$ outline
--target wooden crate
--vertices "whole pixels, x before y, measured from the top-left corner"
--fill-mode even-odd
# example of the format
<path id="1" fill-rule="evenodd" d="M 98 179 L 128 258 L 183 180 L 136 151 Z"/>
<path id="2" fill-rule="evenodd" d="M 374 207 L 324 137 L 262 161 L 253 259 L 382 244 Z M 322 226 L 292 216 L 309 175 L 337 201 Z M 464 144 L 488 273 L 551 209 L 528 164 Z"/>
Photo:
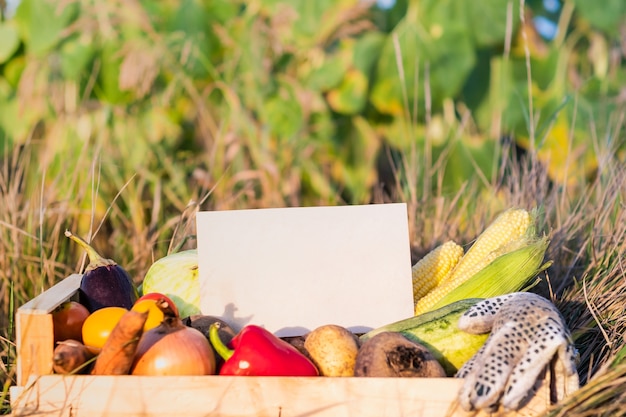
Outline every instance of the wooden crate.
<path id="1" fill-rule="evenodd" d="M 456 404 L 456 396 L 462 381 L 454 378 L 336 378 L 314 377 L 238 377 L 216 376 L 185 377 L 95 376 L 64 376 L 52 374 L 53 334 L 51 311 L 63 302 L 74 298 L 82 275 L 74 274 L 39 296 L 19 308 L 16 315 L 18 360 L 17 369 L 17 386 L 11 387 L 12 413 L 16 416 L 47 416 L 88 417 L 109 416 L 117 417 L 144 416 L 219 416 L 240 417 L 343 416 L 376 417 L 409 415 L 415 417 L 457 417 L 505 415 L 509 417 L 537 416 L 550 405 L 549 377 L 542 382 L 537 394 L 523 410 L 513 413 L 466 413 Z"/>

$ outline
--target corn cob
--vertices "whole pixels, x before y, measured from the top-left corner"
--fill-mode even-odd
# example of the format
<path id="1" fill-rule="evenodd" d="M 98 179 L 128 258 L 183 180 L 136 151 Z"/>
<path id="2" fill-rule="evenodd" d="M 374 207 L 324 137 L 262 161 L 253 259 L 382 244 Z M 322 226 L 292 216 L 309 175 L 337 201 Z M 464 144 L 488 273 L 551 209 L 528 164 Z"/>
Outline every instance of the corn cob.
<path id="1" fill-rule="evenodd" d="M 453 241 L 448 241 L 434 249 L 427 254 L 412 267 L 412 278 L 414 301 L 415 303 L 442 282 L 462 257 L 464 249 Z"/>
<path id="2" fill-rule="evenodd" d="M 487 265 L 493 259 L 488 256 L 495 251 L 525 235 L 531 224 L 531 217 L 529 212 L 523 209 L 508 209 L 499 215 L 479 236 L 475 242 L 459 262 L 449 277 L 450 281 L 462 276 L 469 277 Z"/>
<path id="3" fill-rule="evenodd" d="M 547 238 L 522 237 L 518 243 L 518 248 L 510 251 L 499 256 L 484 268 L 454 288 L 443 286 L 437 288 L 433 291 L 442 290 L 430 299 L 430 294 L 424 298 L 428 303 L 419 303 L 416 307 L 416 314 L 433 310 L 462 299 L 471 298 L 488 298 L 513 292 L 521 291 L 528 283 L 530 279 L 548 267 L 550 263 L 543 263 L 544 255 L 549 243 Z"/>
<path id="4" fill-rule="evenodd" d="M 425 296 L 416 301 L 415 311 L 416 315 L 430 310 L 440 299 L 479 272 L 501 255 L 506 252 L 527 243 L 524 239 L 526 234 L 531 230 L 531 216 L 529 212 L 523 209 L 508 209 L 497 217 L 479 236 L 475 242 L 442 283 L 433 289 Z"/>
<path id="5" fill-rule="evenodd" d="M 461 299 L 469 297 L 488 298 L 523 290 L 529 285 L 529 280 L 549 267 L 552 261 L 544 262 L 545 253 L 549 243 L 547 237 L 538 238 L 534 237 L 523 237 L 519 239 L 526 242 L 518 246 L 518 248 L 499 256 L 485 268 L 447 294 L 433 305 L 432 309 L 436 309 Z"/>

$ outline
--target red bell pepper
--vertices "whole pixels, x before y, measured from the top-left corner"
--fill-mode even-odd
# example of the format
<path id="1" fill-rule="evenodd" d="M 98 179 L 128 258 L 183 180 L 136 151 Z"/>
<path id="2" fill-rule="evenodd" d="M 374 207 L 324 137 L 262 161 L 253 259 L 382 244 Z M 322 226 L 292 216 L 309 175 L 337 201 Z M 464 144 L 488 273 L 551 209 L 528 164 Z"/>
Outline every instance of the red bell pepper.
<path id="1" fill-rule="evenodd" d="M 260 326 L 252 325 L 245 326 L 230 342 L 230 347 L 225 345 L 221 340 L 218 333 L 219 323 L 214 323 L 209 330 L 209 338 L 216 351 L 225 361 L 220 369 L 219 375 L 260 376 L 318 376 L 319 372 L 315 365 L 304 355 L 293 346 Z"/>

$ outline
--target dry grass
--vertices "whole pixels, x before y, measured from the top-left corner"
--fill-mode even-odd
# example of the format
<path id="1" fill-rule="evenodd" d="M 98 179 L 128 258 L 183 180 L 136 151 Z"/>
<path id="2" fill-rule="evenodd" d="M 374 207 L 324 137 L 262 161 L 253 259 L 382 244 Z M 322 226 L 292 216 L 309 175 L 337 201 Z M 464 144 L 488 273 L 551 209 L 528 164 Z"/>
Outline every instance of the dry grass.
<path id="1" fill-rule="evenodd" d="M 501 163 L 501 174 L 487 190 L 470 181 L 455 195 L 435 194 L 427 201 L 411 206 L 413 249 L 416 257 L 449 237 L 467 245 L 499 211 L 508 206 L 539 207 L 542 212 L 539 226 L 551 239 L 548 257 L 554 261 L 540 285 L 533 290 L 552 298 L 563 312 L 573 332 L 580 355 L 579 374 L 587 386 L 550 415 L 584 416 L 593 415 L 591 410 L 606 409 L 606 415 L 617 415 L 625 410 L 626 397 L 615 383 L 626 379 L 626 366 L 613 362 L 616 354 L 624 348 L 626 285 L 624 255 L 626 251 L 626 171 L 617 158 L 608 162 L 593 181 L 580 190 L 572 190 L 549 181 L 541 164 L 531 156 L 515 157 L 503 151 Z M 3 304 L 0 373 L 5 390 L 14 381 L 14 348 L 11 339 L 11 301 L 19 305 L 34 293 L 49 286 L 66 274 L 80 267 L 74 260 L 77 253 L 69 251 L 61 233 L 64 227 L 74 224 L 77 209 L 68 202 L 62 210 L 42 209 L 35 199 L 28 201 L 19 191 L 19 174 L 26 170 L 24 155 L 13 155 L 17 162 L 5 161 L 5 171 L 0 183 L 1 199 L 12 209 L 3 211 L 3 239 L 13 242 L 0 247 L 3 252 Z M 171 219 L 159 231 L 128 228 L 125 232 L 133 232 L 127 239 L 152 245 L 165 238 L 174 246 L 193 234 L 193 216 L 200 206 L 192 204 Z M 131 224 L 113 200 L 107 216 L 116 216 L 118 222 Z M 45 244 L 27 231 L 46 230 Z M 105 235 L 106 230 L 99 230 L 105 244 L 121 233 Z M 10 274 L 26 270 L 32 273 L 14 281 Z M 398 201 L 406 201 L 400 193 L 394 198 Z"/>

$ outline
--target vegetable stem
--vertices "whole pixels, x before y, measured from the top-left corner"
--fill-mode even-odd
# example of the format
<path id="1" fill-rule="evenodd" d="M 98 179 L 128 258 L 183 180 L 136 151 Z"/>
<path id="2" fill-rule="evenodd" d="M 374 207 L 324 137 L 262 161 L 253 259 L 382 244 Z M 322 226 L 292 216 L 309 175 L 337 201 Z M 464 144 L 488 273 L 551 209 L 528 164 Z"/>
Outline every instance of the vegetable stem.
<path id="1" fill-rule="evenodd" d="M 215 349 L 218 354 L 226 361 L 232 357 L 234 350 L 230 349 L 224 344 L 219 336 L 220 322 L 215 322 L 210 325 L 209 330 L 209 339 L 212 345 Z"/>

